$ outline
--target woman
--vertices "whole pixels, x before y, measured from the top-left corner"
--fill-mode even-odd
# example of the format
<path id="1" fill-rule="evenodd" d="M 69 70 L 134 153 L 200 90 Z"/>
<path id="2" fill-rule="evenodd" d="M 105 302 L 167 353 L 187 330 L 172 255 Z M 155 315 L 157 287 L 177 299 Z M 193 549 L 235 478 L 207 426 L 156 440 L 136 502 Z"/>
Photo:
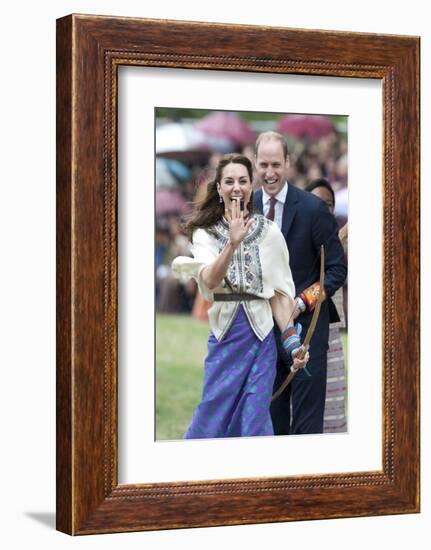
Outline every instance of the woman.
<path id="1" fill-rule="evenodd" d="M 323 432 L 327 433 L 332 433 L 345 432 L 347 428 L 346 405 L 346 369 L 340 329 L 346 329 L 346 317 L 343 310 L 343 299 L 344 289 L 347 288 L 347 280 L 345 286 L 339 289 L 332 298 L 339 315 L 331 321 L 329 332 L 329 339 L 327 381 L 325 401 L 324 422 Z M 329 182 L 325 178 L 320 178 L 310 183 L 305 190 L 314 194 L 326 203 L 331 213 L 334 214 L 335 204 L 335 194 Z M 347 245 L 347 222 L 339 231 L 339 238 L 346 251 Z"/>
<path id="2" fill-rule="evenodd" d="M 201 295 L 212 304 L 208 313 L 211 332 L 208 343 L 208 354 L 206 359 L 202 399 L 195 411 L 190 425 L 184 437 L 194 439 L 199 438 L 268 435 L 274 435 L 269 410 L 274 379 L 277 352 L 273 334 L 273 314 L 283 333 L 285 350 L 294 357 L 294 368 L 302 368 L 307 364 L 308 356 L 301 360 L 297 358 L 300 342 L 297 330 L 292 324 L 295 290 L 289 265 L 289 255 L 284 239 L 277 226 L 262 216 L 251 212 L 252 198 L 252 164 L 246 156 L 233 154 L 224 156 L 217 166 L 215 179 L 208 184 L 206 197 L 197 207 L 184 229 L 192 242 L 192 257 L 177 257 L 171 267 L 177 276 L 196 278 Z"/>

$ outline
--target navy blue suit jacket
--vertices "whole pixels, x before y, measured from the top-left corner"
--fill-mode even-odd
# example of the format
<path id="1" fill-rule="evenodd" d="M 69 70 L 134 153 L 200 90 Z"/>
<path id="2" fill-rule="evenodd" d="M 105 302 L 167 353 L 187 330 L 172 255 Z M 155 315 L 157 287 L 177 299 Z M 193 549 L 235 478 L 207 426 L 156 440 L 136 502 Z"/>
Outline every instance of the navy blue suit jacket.
<path id="1" fill-rule="evenodd" d="M 329 298 L 344 283 L 347 273 L 343 249 L 338 237 L 338 227 L 334 217 L 324 202 L 314 195 L 289 184 L 286 200 L 283 211 L 282 226 L 281 230 L 285 238 L 289 251 L 290 265 L 296 289 L 296 295 L 300 294 L 303 290 L 319 280 L 320 266 L 320 247 L 323 243 L 325 250 L 325 266 L 324 287 Z M 323 302 L 319 319 L 312 341 L 310 352 L 315 354 L 326 353 L 328 346 L 329 323 L 339 320 L 333 301 L 329 299 Z M 254 195 L 253 203 L 254 209 L 263 214 L 262 191 L 260 188 Z M 296 319 L 303 325 L 304 334 L 311 320 L 312 312 L 305 312 Z"/>

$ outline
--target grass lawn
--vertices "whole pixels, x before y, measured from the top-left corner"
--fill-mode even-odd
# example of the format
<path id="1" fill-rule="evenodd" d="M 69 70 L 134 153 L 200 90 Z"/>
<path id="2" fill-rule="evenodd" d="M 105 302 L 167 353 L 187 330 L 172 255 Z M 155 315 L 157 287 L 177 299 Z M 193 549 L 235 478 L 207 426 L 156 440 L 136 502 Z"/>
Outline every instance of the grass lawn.
<path id="1" fill-rule="evenodd" d="M 173 439 L 181 439 L 191 419 L 194 410 L 201 396 L 204 360 L 206 355 L 209 330 L 208 323 L 196 320 L 188 315 L 180 315 L 158 314 L 156 318 L 156 439 L 160 440 Z"/>
<path id="2" fill-rule="evenodd" d="M 191 419 L 194 410 L 200 399 L 202 386 L 204 360 L 206 355 L 209 330 L 208 323 L 196 320 L 189 315 L 157 314 L 156 319 L 156 440 L 163 440 L 181 439 Z M 346 376 L 347 374 L 347 336 L 345 331 L 341 331 L 341 335 L 346 363 Z"/>

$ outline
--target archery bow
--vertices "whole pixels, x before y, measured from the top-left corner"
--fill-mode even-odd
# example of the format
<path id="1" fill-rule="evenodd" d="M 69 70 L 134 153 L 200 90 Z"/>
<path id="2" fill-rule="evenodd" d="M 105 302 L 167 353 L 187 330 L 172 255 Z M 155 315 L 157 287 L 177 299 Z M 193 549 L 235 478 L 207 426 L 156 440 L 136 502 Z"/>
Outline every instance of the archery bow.
<path id="1" fill-rule="evenodd" d="M 313 314 L 311 322 L 304 340 L 297 357 L 299 359 L 303 359 L 308 351 L 311 339 L 314 333 L 319 315 L 323 298 L 324 274 L 324 265 L 325 261 L 324 254 L 324 246 L 321 245 L 320 271 L 319 288 L 319 293 L 317 302 Z M 281 395 L 294 378 L 299 369 L 295 369 L 293 365 L 292 366 L 289 373 L 285 380 L 274 394 L 271 401 L 273 401 Z"/>

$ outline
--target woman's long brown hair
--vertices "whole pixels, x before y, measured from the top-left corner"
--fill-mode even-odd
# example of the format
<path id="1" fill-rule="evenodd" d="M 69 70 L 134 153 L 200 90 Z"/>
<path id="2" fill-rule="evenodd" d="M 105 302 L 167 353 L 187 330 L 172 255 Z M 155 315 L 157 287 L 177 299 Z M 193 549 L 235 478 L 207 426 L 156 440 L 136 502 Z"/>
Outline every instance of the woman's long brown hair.
<path id="1" fill-rule="evenodd" d="M 217 184 L 221 182 L 223 170 L 226 166 L 232 163 L 236 164 L 240 164 L 246 167 L 251 183 L 253 178 L 253 170 L 251 161 L 246 156 L 239 154 L 229 154 L 223 156 L 217 166 L 216 171 L 215 178 L 207 184 L 207 189 L 205 197 L 200 201 L 195 202 L 193 206 L 193 211 L 190 217 L 182 227 L 184 232 L 191 241 L 194 229 L 201 228 L 207 229 L 214 225 L 221 220 L 225 210 L 224 202 L 220 202 L 220 197 L 217 188 Z M 250 214 L 252 210 L 253 196 L 252 192 L 247 208 Z"/>

